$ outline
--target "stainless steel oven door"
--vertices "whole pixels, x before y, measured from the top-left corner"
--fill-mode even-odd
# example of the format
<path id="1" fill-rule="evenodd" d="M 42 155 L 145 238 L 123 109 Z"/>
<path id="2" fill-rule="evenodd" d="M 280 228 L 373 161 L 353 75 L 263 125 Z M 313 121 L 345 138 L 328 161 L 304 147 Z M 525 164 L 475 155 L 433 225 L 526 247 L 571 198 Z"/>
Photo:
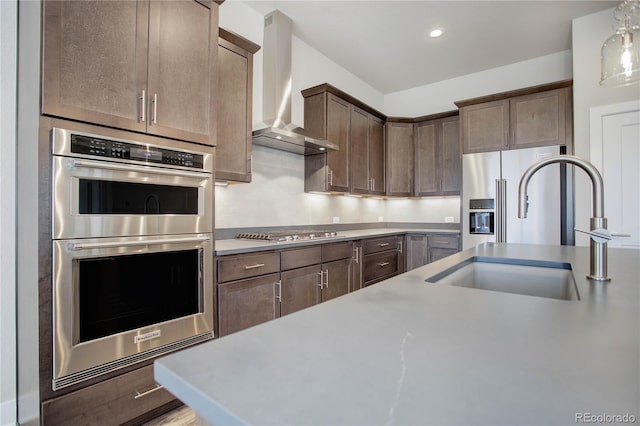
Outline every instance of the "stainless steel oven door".
<path id="1" fill-rule="evenodd" d="M 119 368 L 212 338 L 214 327 L 213 266 L 213 234 L 147 236 L 144 237 L 79 239 L 53 241 L 53 390 L 59 389 Z"/>
<path id="2" fill-rule="evenodd" d="M 58 156 L 53 156 L 53 198 L 52 231 L 53 239 L 76 238 L 193 233 L 213 232 L 213 174 L 176 169 Z"/>

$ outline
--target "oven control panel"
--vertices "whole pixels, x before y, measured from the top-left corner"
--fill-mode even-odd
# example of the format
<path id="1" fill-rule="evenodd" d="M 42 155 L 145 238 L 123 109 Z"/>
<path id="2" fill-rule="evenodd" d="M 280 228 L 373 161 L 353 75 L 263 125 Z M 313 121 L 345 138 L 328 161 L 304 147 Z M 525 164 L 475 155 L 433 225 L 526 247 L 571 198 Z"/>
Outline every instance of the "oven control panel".
<path id="1" fill-rule="evenodd" d="M 132 160 L 144 162 L 178 166 L 196 169 L 203 169 L 203 155 L 195 153 L 180 151 L 145 145 L 99 138 L 76 134 L 71 134 L 71 152 L 74 153 L 99 157 L 106 157 L 115 159 Z"/>

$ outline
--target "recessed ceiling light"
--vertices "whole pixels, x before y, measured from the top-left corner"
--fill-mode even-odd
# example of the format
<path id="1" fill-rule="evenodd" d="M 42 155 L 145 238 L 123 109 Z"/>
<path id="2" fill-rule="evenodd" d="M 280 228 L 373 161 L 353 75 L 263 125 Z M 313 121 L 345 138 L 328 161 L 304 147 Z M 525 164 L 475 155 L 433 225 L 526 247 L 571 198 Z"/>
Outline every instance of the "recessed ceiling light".
<path id="1" fill-rule="evenodd" d="M 431 31 L 429 35 L 431 36 L 429 37 L 435 38 L 439 37 L 443 34 L 443 30 L 439 29 L 435 29 Z"/>

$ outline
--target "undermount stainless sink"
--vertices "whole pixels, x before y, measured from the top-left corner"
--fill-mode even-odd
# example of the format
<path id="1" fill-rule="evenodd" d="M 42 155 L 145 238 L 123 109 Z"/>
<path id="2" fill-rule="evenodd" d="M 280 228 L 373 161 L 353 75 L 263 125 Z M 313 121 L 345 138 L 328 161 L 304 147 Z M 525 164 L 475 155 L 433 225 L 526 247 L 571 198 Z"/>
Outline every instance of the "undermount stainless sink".
<path id="1" fill-rule="evenodd" d="M 483 257 L 475 256 L 457 264 L 427 279 L 426 282 L 487 290 L 558 299 L 563 300 L 580 300 L 572 269 L 570 263 L 503 258 Z"/>

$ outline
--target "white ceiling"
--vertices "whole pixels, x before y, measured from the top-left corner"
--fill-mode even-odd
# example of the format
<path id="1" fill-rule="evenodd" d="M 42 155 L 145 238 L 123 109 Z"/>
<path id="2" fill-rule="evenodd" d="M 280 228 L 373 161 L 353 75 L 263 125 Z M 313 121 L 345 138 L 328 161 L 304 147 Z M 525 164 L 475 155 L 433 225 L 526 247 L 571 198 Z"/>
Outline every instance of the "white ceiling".
<path id="1" fill-rule="evenodd" d="M 260 0 L 245 2 L 263 15 L 277 9 L 292 19 L 296 36 L 384 94 L 411 88 L 570 49 L 571 45 L 571 19 L 616 6 L 620 1 L 595 1 L 585 0 L 563 1 L 317 1 L 310 0 L 285 1 Z M 435 40 L 427 35 L 435 27 L 444 29 L 444 35 Z"/>

